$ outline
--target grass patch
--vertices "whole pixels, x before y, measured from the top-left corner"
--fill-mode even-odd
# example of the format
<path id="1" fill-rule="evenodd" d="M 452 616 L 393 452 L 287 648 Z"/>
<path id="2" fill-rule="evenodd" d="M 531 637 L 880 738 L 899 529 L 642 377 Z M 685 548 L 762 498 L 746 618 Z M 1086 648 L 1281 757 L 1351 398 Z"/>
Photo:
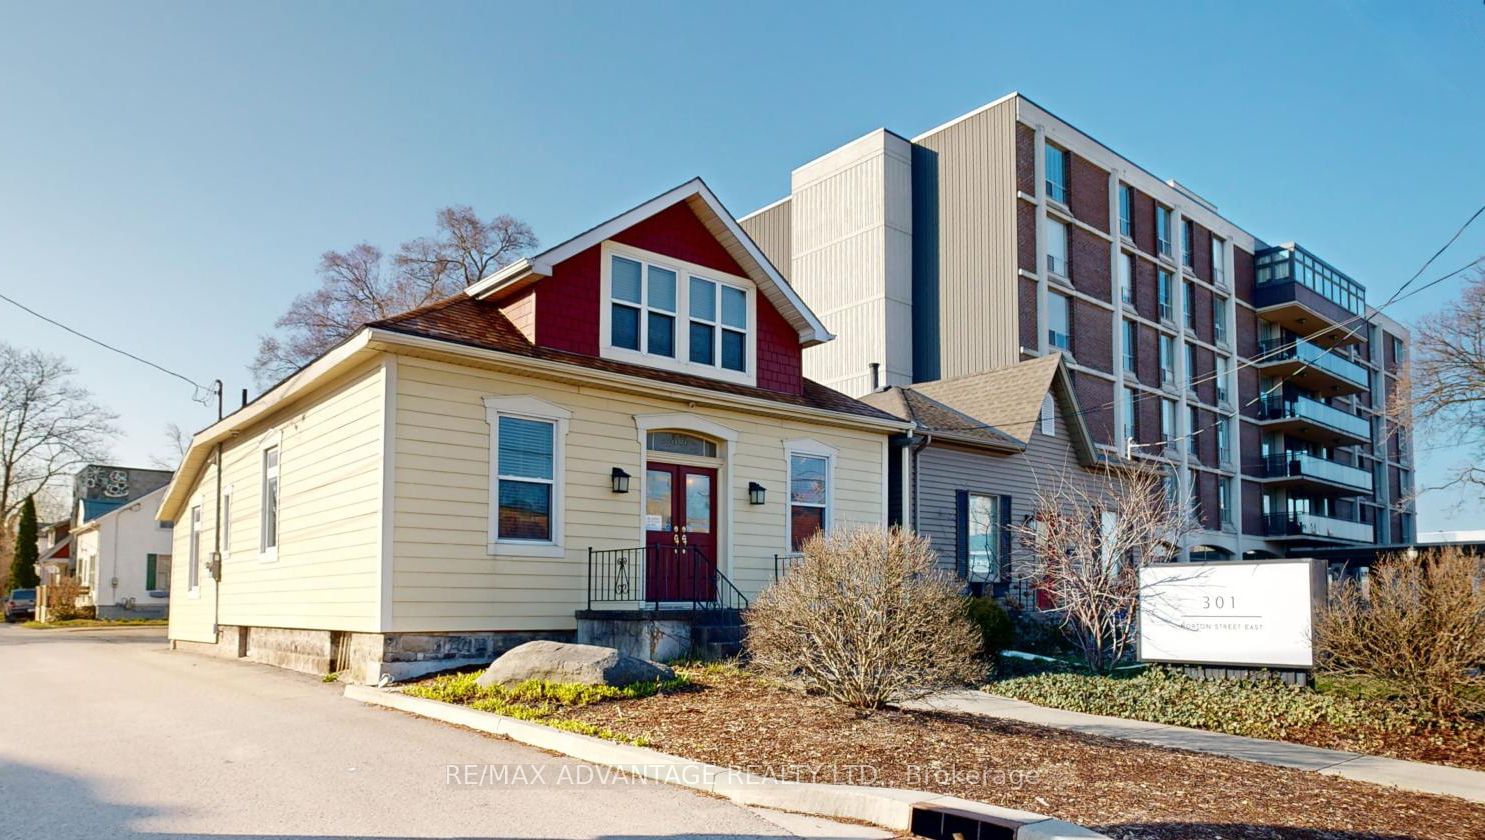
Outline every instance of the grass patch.
<path id="1" fill-rule="evenodd" d="M 638 683 L 623 687 L 550 682 L 530 680 L 511 686 L 479 686 L 476 682 L 482 671 L 438 676 L 409 686 L 403 691 L 408 695 L 467 706 L 480 710 L 534 722 L 560 729 L 638 746 L 647 746 L 650 740 L 644 736 L 628 736 L 604 727 L 565 717 L 563 712 L 599 703 L 639 699 L 686 690 L 693 687 L 692 681 L 684 675 L 662 682 Z"/>
<path id="2" fill-rule="evenodd" d="M 54 629 L 100 627 L 135 626 L 168 626 L 168 619 L 142 618 L 140 619 L 72 619 L 54 622 L 42 622 L 33 620 L 24 622 L 21 626 L 28 629 Z"/>

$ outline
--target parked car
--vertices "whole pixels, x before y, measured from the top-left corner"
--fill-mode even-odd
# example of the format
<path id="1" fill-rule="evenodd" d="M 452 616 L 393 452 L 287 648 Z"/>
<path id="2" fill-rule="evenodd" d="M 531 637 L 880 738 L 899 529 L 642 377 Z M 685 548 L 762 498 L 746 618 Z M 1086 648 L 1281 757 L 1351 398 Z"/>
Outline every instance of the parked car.
<path id="1" fill-rule="evenodd" d="M 23 618 L 34 618 L 36 603 L 36 589 L 13 589 L 4 601 L 4 619 L 6 623 L 13 623 Z"/>

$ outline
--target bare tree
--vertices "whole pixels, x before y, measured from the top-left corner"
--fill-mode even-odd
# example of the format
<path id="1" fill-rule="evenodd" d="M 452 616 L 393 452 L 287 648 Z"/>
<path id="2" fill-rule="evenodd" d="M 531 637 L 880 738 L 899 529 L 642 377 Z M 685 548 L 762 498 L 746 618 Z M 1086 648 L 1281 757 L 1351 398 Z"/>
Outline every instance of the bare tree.
<path id="1" fill-rule="evenodd" d="M 8 525 L 24 498 L 48 490 L 61 478 L 75 472 L 82 464 L 105 459 L 109 439 L 118 432 L 112 423 L 117 416 L 96 404 L 88 391 L 70 381 L 76 372 L 61 357 L 0 344 L 0 516 Z"/>
<path id="2" fill-rule="evenodd" d="M 1107 674 L 1131 651 L 1135 639 L 1140 592 L 1139 569 L 1149 563 L 1172 559 L 1197 525 L 1191 501 L 1168 491 L 1159 471 L 1137 467 L 1092 482 L 1072 480 L 1069 475 L 1037 494 L 1036 511 L 1030 521 L 1010 526 L 1028 555 L 1012 567 L 1017 578 L 1041 594 L 1091 671 Z"/>
<path id="3" fill-rule="evenodd" d="M 1477 271 L 1455 300 L 1419 322 L 1413 334 L 1412 358 L 1404 362 L 1398 400 L 1390 400 L 1387 407 L 1391 427 L 1403 435 L 1408 435 L 1414 415 L 1420 418 L 1429 435 L 1456 446 L 1468 457 L 1454 467 L 1444 486 L 1466 484 L 1485 489 L 1485 466 L 1480 466 L 1485 455 L 1485 271 Z"/>
<path id="4" fill-rule="evenodd" d="M 801 680 L 806 688 L 867 712 L 892 702 L 919 697 L 948 686 L 962 685 L 983 676 L 984 668 L 976 658 L 981 646 L 980 630 L 967 620 L 961 583 L 936 568 L 937 558 L 926 538 L 899 529 L 843 529 L 815 535 L 803 547 L 803 558 L 757 598 L 746 614 L 748 649 L 755 667 L 775 677 Z"/>
<path id="5" fill-rule="evenodd" d="M 363 324 L 432 303 L 455 293 L 534 249 L 538 242 L 528 224 L 506 214 L 482 221 L 471 207 L 459 205 L 438 211 L 435 235 L 405 242 L 389 260 L 380 248 L 364 242 L 344 251 L 326 251 L 319 265 L 320 288 L 297 297 L 275 324 L 281 335 L 263 335 L 251 369 L 259 386 L 266 386 L 303 366 L 358 330 Z"/>
<path id="6" fill-rule="evenodd" d="M 171 422 L 165 426 L 164 432 L 169 448 L 167 454 L 161 455 L 157 454 L 149 456 L 151 465 L 160 469 L 175 470 L 181 462 L 189 446 L 192 436 L 181 428 L 178 424 Z"/>

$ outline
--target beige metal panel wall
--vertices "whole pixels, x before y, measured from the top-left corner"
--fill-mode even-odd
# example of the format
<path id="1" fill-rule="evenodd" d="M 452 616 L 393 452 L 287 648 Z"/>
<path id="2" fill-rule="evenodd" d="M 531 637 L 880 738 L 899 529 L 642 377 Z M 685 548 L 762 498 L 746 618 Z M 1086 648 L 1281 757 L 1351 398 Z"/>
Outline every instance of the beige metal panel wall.
<path id="1" fill-rule="evenodd" d="M 739 224 L 755 242 L 774 266 L 786 279 L 790 279 L 792 274 L 792 199 L 787 197 L 740 220 Z"/>
<path id="2" fill-rule="evenodd" d="M 911 144 L 896 135 L 879 129 L 793 171 L 791 181 L 792 249 L 791 283 L 838 339 L 805 352 L 805 375 L 857 397 L 870 390 L 868 364 L 881 363 L 883 384 L 907 384 L 912 378 L 911 315 L 912 191 Z"/>
<path id="3" fill-rule="evenodd" d="M 619 549 L 642 545 L 641 491 L 643 457 L 635 415 L 674 413 L 693 414 L 736 431 L 732 467 L 720 476 L 719 515 L 725 511 L 725 490 L 732 495 L 731 519 L 719 518 L 724 538 L 721 565 L 731 580 L 751 598 L 772 579 L 775 554 L 787 551 L 787 469 L 784 441 L 809 438 L 836 449 L 832 518 L 837 525 L 879 525 L 884 519 L 885 434 L 605 389 L 403 356 L 397 374 L 391 631 L 560 630 L 575 628 L 574 610 L 586 607 L 588 548 Z M 488 554 L 490 432 L 483 397 L 520 395 L 538 398 L 572 412 L 565 443 L 564 550 L 559 557 L 529 557 L 507 548 Z M 629 494 L 614 494 L 609 474 L 616 465 L 634 476 Z M 766 504 L 750 505 L 746 493 L 750 481 L 767 487 Z"/>
<path id="4" fill-rule="evenodd" d="M 936 218 L 936 231 L 917 230 L 920 248 L 932 246 L 921 237 L 936 235 L 941 378 L 968 375 L 1019 361 L 1016 232 L 1015 132 L 1016 98 L 1009 98 L 913 140 L 924 152 L 918 153 L 932 168 L 920 168 L 918 173 L 937 171 L 936 186 L 918 185 L 917 190 L 936 190 L 936 207 L 920 208 Z M 919 283 L 932 283 L 935 278 L 919 277 Z"/>

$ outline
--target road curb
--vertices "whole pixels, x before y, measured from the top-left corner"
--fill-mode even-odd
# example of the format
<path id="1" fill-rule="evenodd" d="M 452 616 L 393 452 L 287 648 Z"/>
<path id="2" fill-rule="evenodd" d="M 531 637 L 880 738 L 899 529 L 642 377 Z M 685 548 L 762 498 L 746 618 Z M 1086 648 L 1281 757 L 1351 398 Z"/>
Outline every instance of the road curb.
<path id="1" fill-rule="evenodd" d="M 925 831 L 924 820 L 930 818 L 945 826 L 962 821 L 980 822 L 1012 829 L 1016 840 L 1095 840 L 1106 836 L 1080 826 L 1036 814 L 953 797 L 906 789 L 783 781 L 681 758 L 643 747 L 622 744 L 454 704 L 409 696 L 395 690 L 348 684 L 343 696 L 363 703 L 389 708 L 500 736 L 594 764 L 610 767 L 652 780 L 674 784 L 723 797 L 743 805 L 767 807 L 825 817 L 860 820 L 897 831 Z"/>

